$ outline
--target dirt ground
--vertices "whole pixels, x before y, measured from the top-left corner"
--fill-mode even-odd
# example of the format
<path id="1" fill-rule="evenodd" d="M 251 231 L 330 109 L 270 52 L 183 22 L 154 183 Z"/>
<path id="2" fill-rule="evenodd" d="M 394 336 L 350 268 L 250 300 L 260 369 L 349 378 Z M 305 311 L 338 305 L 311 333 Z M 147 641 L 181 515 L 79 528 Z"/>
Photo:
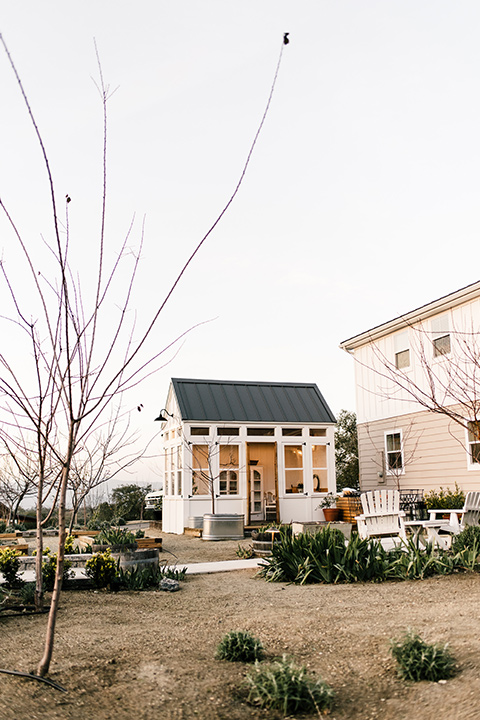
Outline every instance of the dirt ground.
<path id="1" fill-rule="evenodd" d="M 215 649 L 222 635 L 230 630 L 247 629 L 262 640 L 270 659 L 286 653 L 330 683 L 336 692 L 336 702 L 329 718 L 339 720 L 362 719 L 403 720 L 461 720 L 480 717 L 480 575 L 464 575 L 401 583 L 303 587 L 268 583 L 256 577 L 254 569 L 189 577 L 177 593 L 147 592 L 115 594 L 92 590 L 63 592 L 50 677 L 69 690 L 65 694 L 33 681 L 0 674 L 0 720 L 74 719 L 94 720 L 239 720 L 281 717 L 246 705 L 242 689 L 246 666 L 214 660 Z M 459 674 L 444 684 L 428 683 L 408 684 L 398 679 L 389 652 L 389 639 L 398 635 L 412 627 L 430 642 L 449 642 L 458 662 Z M 43 646 L 47 616 L 7 617 L 0 621 L 1 668 L 34 671 Z M 177 556 L 180 563 L 235 558 L 236 542 L 206 543 L 198 539 L 164 535 L 164 548 Z"/>

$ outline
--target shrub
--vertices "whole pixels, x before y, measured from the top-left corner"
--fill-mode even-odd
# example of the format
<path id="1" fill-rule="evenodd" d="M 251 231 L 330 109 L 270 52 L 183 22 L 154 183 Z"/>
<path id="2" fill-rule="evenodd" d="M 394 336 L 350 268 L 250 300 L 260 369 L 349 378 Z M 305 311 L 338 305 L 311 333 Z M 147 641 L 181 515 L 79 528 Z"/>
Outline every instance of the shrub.
<path id="1" fill-rule="evenodd" d="M 4 533 L 6 532 L 6 528 L 7 526 L 5 521 L 0 520 L 0 533 Z"/>
<path id="2" fill-rule="evenodd" d="M 419 681 L 423 680 L 436 681 L 449 678 L 455 673 L 455 661 L 449 650 L 447 645 L 430 645 L 426 643 L 416 634 L 410 631 L 400 640 L 391 640 L 391 653 L 398 664 L 398 673 L 400 677 L 406 680 Z"/>
<path id="3" fill-rule="evenodd" d="M 117 564 L 115 560 L 111 555 L 109 547 L 105 552 L 96 553 L 86 561 L 85 570 L 86 574 L 92 581 L 95 587 L 102 588 L 110 586 L 115 580 L 118 574 Z"/>
<path id="4" fill-rule="evenodd" d="M 456 553 L 460 552 L 466 548 L 480 552 L 480 526 L 466 526 L 463 531 L 453 538 L 452 545 L 452 550 Z"/>
<path id="5" fill-rule="evenodd" d="M 75 539 L 73 535 L 68 535 L 66 536 L 65 545 L 65 554 L 72 554 L 75 552 L 74 547 L 74 543 Z"/>
<path id="6" fill-rule="evenodd" d="M 42 562 L 42 575 L 44 586 L 47 591 L 52 591 L 54 586 L 57 563 L 57 554 L 50 554 L 50 550 L 46 548 L 47 559 Z M 73 574 L 71 570 L 72 563 L 64 558 L 63 578 L 63 582 L 66 582 Z"/>
<path id="7" fill-rule="evenodd" d="M 257 660 L 261 660 L 264 656 L 264 651 L 263 646 L 260 640 L 254 637 L 247 631 L 231 631 L 222 638 L 217 648 L 216 657 L 221 660 L 225 660 L 233 662 L 253 662 Z"/>
<path id="8" fill-rule="evenodd" d="M 465 493 L 459 488 L 457 483 L 455 483 L 455 488 L 453 491 L 448 488 L 440 487 L 439 491 L 433 490 L 425 494 L 424 498 L 427 509 L 462 509 L 465 501 Z"/>
<path id="9" fill-rule="evenodd" d="M 258 574 L 268 581 L 279 582 L 291 582 L 299 584 L 314 583 L 345 583 L 370 581 L 379 582 L 391 580 L 421 579 L 438 574 L 446 575 L 454 572 L 477 569 L 472 553 L 467 551 L 455 555 L 436 549 L 431 543 L 424 548 L 419 546 L 411 539 L 398 548 L 387 552 L 376 539 L 360 539 L 357 534 L 353 534 L 348 544 L 340 531 L 327 527 L 314 535 L 302 534 L 292 538 L 283 535 L 280 542 L 273 544 L 272 555 L 264 559 Z"/>
<path id="10" fill-rule="evenodd" d="M 2 550 L 0 548 L 0 571 L 3 575 L 7 587 L 10 588 L 20 585 L 22 582 L 18 574 L 19 568 L 20 567 L 19 552 L 9 548 Z"/>
<path id="11" fill-rule="evenodd" d="M 312 711 L 321 712 L 330 708 L 334 697 L 334 693 L 330 686 L 320 679 L 316 680 L 309 675 L 305 667 L 297 665 L 283 655 L 282 659 L 269 665 L 262 665 L 256 661 L 255 666 L 247 676 L 246 683 L 248 690 L 247 701 L 251 704 L 257 705 L 263 708 L 280 710 L 285 715 Z"/>
<path id="12" fill-rule="evenodd" d="M 134 534 L 124 529 L 114 528 L 111 527 L 107 528 L 103 528 L 96 539 L 96 544 L 100 544 L 115 546 L 128 547 L 126 546 L 135 547 L 135 538 Z"/>

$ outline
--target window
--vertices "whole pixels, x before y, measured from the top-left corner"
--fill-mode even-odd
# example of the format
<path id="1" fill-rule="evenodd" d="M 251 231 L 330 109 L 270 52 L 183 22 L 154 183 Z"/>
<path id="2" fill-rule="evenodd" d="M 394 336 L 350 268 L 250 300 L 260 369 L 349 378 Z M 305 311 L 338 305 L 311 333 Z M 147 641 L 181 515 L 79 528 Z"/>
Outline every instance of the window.
<path id="1" fill-rule="evenodd" d="M 403 470 L 404 465 L 403 463 L 402 442 L 401 433 L 399 432 L 386 434 L 385 438 L 386 446 L 386 469 L 390 474 L 397 473 Z"/>
<path id="2" fill-rule="evenodd" d="M 250 436 L 273 436 L 274 434 L 274 429 L 272 428 L 247 428 L 247 435 Z"/>
<path id="3" fill-rule="evenodd" d="M 328 492 L 327 463 L 327 445 L 312 445 L 312 460 L 313 482 L 313 492 Z"/>
<path id="4" fill-rule="evenodd" d="M 409 341 L 408 332 L 404 331 L 394 335 L 394 339 L 395 367 L 401 370 L 410 367 L 410 358 Z"/>
<path id="5" fill-rule="evenodd" d="M 474 422 L 468 422 L 468 442 L 469 462 L 472 464 L 480 464 L 480 424 L 479 420 Z"/>
<path id="6" fill-rule="evenodd" d="M 402 369 L 406 368 L 410 366 L 410 352 L 408 348 L 407 350 L 401 351 L 395 354 L 395 367 L 398 369 Z"/>
<path id="7" fill-rule="evenodd" d="M 309 433 L 311 437 L 326 437 L 326 429 L 324 428 L 310 428 Z"/>
<path id="8" fill-rule="evenodd" d="M 284 447 L 285 469 L 285 485 L 286 493 L 303 493 L 303 449 L 302 445 L 287 445 Z"/>
<path id="9" fill-rule="evenodd" d="M 302 436 L 302 428 L 282 428 L 282 436 Z"/>
<path id="10" fill-rule="evenodd" d="M 442 356 L 450 353 L 451 349 L 451 343 L 449 321 L 448 315 L 441 315 L 443 316 L 433 318 L 431 322 L 433 350 L 433 356 L 436 357 Z"/>
<path id="11" fill-rule="evenodd" d="M 209 445 L 193 445 L 191 450 L 192 454 L 192 495 L 205 495 L 209 494 L 209 481 L 210 477 L 209 466 Z"/>
<path id="12" fill-rule="evenodd" d="M 239 434 L 239 429 L 237 426 L 236 428 L 230 427 L 232 428 L 224 427 L 217 427 L 217 435 L 222 436 L 238 436 Z"/>
<path id="13" fill-rule="evenodd" d="M 239 490 L 238 483 L 239 449 L 238 445 L 220 445 L 220 464 L 219 487 L 220 495 L 237 495 Z"/>
<path id="14" fill-rule="evenodd" d="M 210 428 L 208 427 L 194 427 L 192 426 L 190 430 L 191 435 L 200 436 L 208 436 L 210 433 Z"/>
<path id="15" fill-rule="evenodd" d="M 450 353 L 451 349 L 450 335 L 449 334 L 439 337 L 433 339 L 434 357 L 445 355 Z"/>

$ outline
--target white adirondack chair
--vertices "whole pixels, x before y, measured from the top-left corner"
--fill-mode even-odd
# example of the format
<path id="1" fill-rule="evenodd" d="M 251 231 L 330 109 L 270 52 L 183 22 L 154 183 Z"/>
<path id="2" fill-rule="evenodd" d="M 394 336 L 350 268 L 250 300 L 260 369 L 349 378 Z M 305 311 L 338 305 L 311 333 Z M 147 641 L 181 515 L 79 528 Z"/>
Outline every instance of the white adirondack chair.
<path id="1" fill-rule="evenodd" d="M 433 509 L 429 510 L 429 521 L 433 523 L 434 521 L 439 522 L 438 532 L 441 534 L 449 534 L 454 535 L 458 534 L 468 525 L 479 525 L 480 521 L 480 492 L 468 492 L 465 498 L 464 506 L 461 510 L 445 509 Z M 450 514 L 449 522 L 441 522 L 437 516 Z"/>
<path id="2" fill-rule="evenodd" d="M 362 493 L 361 498 L 363 514 L 356 517 L 358 532 L 361 538 L 377 537 L 381 540 L 391 539 L 388 543 L 381 542 L 384 547 L 392 547 L 402 541 L 406 541 L 406 532 L 404 522 L 405 513 L 400 510 L 400 495 L 398 490 L 384 489 Z"/>

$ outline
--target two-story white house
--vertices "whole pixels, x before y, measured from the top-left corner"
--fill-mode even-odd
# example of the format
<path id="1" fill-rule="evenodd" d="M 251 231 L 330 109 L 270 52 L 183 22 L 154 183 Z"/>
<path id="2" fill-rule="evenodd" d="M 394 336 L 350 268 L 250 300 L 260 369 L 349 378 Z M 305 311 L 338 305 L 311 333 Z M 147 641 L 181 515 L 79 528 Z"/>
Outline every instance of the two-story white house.
<path id="1" fill-rule="evenodd" d="M 367 490 L 382 486 L 398 487 L 405 490 L 416 488 L 427 490 L 459 484 L 464 491 L 480 489 L 480 281 L 341 342 L 340 347 L 354 356 L 361 489 Z"/>
<path id="2" fill-rule="evenodd" d="M 245 524 L 272 522 L 311 521 L 324 518 L 318 504 L 326 493 L 335 491 L 334 417 L 316 384 L 293 383 L 235 382 L 173 378 L 171 382 L 165 406 L 158 419 L 162 422 L 162 452 L 164 467 L 163 530 L 181 535 L 191 520 L 212 512 L 212 491 L 216 513 L 245 515 Z"/>

